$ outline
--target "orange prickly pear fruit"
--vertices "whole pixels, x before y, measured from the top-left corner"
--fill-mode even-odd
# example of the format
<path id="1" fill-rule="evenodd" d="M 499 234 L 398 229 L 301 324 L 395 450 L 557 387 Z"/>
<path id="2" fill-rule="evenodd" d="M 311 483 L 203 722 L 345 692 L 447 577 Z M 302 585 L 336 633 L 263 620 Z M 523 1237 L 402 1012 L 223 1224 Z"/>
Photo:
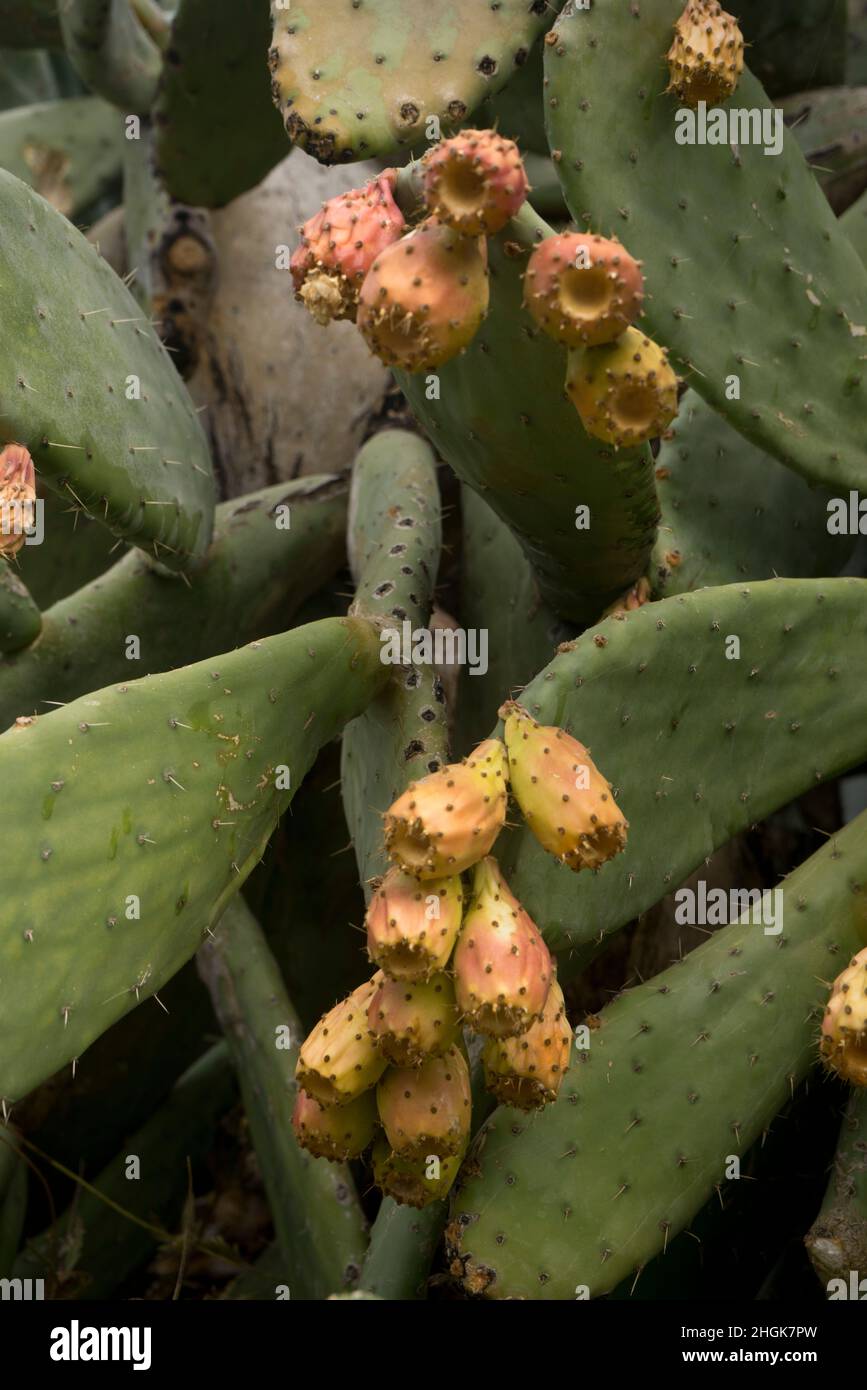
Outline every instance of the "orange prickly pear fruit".
<path id="1" fill-rule="evenodd" d="M 350 190 L 327 200 L 319 212 L 301 226 L 301 243 L 291 258 L 290 268 L 297 297 L 317 321 L 323 325 L 335 319 L 355 320 L 359 291 L 372 263 L 383 250 L 401 237 L 405 229 L 405 220 L 393 197 L 397 170 L 389 169 L 362 187 Z"/>
<path id="2" fill-rule="evenodd" d="M 628 824 L 617 807 L 610 785 L 595 766 L 585 746 L 557 727 L 539 725 L 519 704 L 509 701 L 498 712 L 504 721 L 512 791 L 528 826 L 544 848 L 576 872 L 585 868 L 596 869 L 625 848 Z"/>
<path id="3" fill-rule="evenodd" d="M 430 1057 L 418 1068 L 391 1068 L 384 1074 L 377 1087 L 377 1102 L 380 1119 L 393 1152 L 401 1157 L 414 1158 L 436 1156 L 442 1159 L 462 1154 L 468 1141 L 471 1117 L 471 1095 L 469 1071 L 462 1051 L 454 1044 L 442 1056 Z"/>
<path id="4" fill-rule="evenodd" d="M 867 1086 L 867 946 L 853 957 L 846 969 L 834 981 L 822 1025 L 821 1051 L 826 1064 L 842 1078 L 855 1086 Z"/>
<path id="5" fill-rule="evenodd" d="M 458 938 L 453 965 L 458 1006 L 465 1020 L 473 1030 L 497 1037 L 512 1037 L 525 1032 L 542 1013 L 556 971 L 550 953 L 536 925 L 509 889 L 492 855 L 476 866 L 471 904 Z"/>
<path id="6" fill-rule="evenodd" d="M 410 1158 L 395 1154 L 384 1137 L 380 1137 L 374 1145 L 373 1154 L 374 1181 L 384 1194 L 401 1204 L 421 1209 L 447 1196 L 458 1174 L 463 1158 L 463 1152 L 452 1157 L 440 1158 L 434 1155 Z"/>
<path id="7" fill-rule="evenodd" d="M 540 1108 L 556 1099 L 564 1076 L 568 1069 L 572 1037 L 561 988 L 555 979 L 551 985 L 542 1015 L 521 1036 L 510 1038 L 489 1038 L 484 1045 L 482 1056 L 486 1085 L 501 1103 L 524 1110 Z"/>
<path id="8" fill-rule="evenodd" d="M 332 1161 L 343 1161 L 358 1158 L 372 1141 L 378 1124 L 374 1089 L 370 1089 L 346 1105 L 325 1108 L 304 1090 L 299 1088 L 292 1116 L 292 1126 L 299 1145 L 317 1157 L 323 1157 Z"/>
<path id="9" fill-rule="evenodd" d="M 10 442 L 0 452 L 0 555 L 11 556 L 17 553 L 25 543 L 26 532 L 34 524 L 36 494 L 34 465 L 29 452 L 24 446 Z"/>
<path id="10" fill-rule="evenodd" d="M 419 1066 L 430 1056 L 443 1054 L 456 1040 L 460 1031 L 453 983 L 446 974 L 440 973 L 425 981 L 383 980 L 373 996 L 368 1009 L 368 1026 L 380 1049 L 391 1064 L 402 1068 Z"/>
<path id="11" fill-rule="evenodd" d="M 424 197 L 430 212 L 438 219 L 464 236 L 490 236 L 499 231 L 519 211 L 527 196 L 529 187 L 518 145 L 494 131 L 467 129 L 433 147 L 424 159 Z"/>
<path id="12" fill-rule="evenodd" d="M 618 339 L 607 345 L 585 349 L 569 349 L 567 361 L 566 393 L 575 407 L 588 434 L 616 447 L 637 445 L 662 435 L 678 413 L 678 378 L 668 362 L 667 353 L 645 334 L 634 328 L 628 328 Z"/>
<path id="13" fill-rule="evenodd" d="M 458 874 L 475 864 L 489 852 L 504 825 L 507 803 L 508 767 L 505 746 L 497 739 L 489 739 L 480 744 L 462 763 L 449 765 L 411 784 L 384 815 L 386 847 L 391 858 L 406 872 L 424 880 Z"/>
<path id="14" fill-rule="evenodd" d="M 454 947 L 462 918 L 464 895 L 459 875 L 420 882 L 418 878 L 394 866 L 375 887 L 366 916 L 368 956 L 390 977 L 402 981 L 423 980 L 445 967 Z"/>
<path id="15" fill-rule="evenodd" d="M 367 1012 L 370 1001 L 382 978 L 379 971 L 371 980 L 359 987 L 322 1017 L 302 1045 L 296 1067 L 296 1080 L 303 1089 L 323 1106 L 340 1106 L 348 1104 L 374 1085 L 388 1064 L 377 1048 L 368 1026 Z"/>
<path id="16" fill-rule="evenodd" d="M 617 239 L 578 233 L 565 233 L 545 238 L 533 250 L 524 275 L 524 298 L 526 306 L 541 328 L 555 340 L 568 346 L 593 346 L 613 342 L 640 315 L 644 296 L 644 282 L 640 266 Z"/>
<path id="17" fill-rule="evenodd" d="M 483 239 L 463 236 L 432 218 L 386 249 L 375 259 L 361 288 L 357 324 L 373 353 L 386 365 L 414 373 L 434 369 L 451 359 L 472 341 L 488 310 L 489 294 L 486 246 Z"/>
<path id="18" fill-rule="evenodd" d="M 744 40 L 737 18 L 724 10 L 718 0 L 689 0 L 675 27 L 675 37 L 667 56 L 670 79 L 668 90 L 684 104 L 695 108 L 701 100 L 712 106 L 724 102 L 734 94 L 744 67 Z"/>

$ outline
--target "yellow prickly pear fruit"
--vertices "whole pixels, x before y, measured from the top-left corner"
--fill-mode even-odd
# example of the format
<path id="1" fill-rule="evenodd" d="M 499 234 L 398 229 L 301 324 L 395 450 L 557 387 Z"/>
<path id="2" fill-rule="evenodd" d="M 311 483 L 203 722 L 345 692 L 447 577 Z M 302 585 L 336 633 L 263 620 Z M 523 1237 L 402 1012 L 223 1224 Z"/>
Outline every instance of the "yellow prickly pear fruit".
<path id="1" fill-rule="evenodd" d="M 501 1103 L 524 1110 L 538 1109 L 555 1100 L 568 1067 L 572 1038 L 572 1032 L 566 1013 L 562 990 L 557 982 L 553 980 L 541 1017 L 522 1035 L 512 1038 L 490 1038 L 485 1044 L 482 1054 L 486 1085 Z"/>
<path id="2" fill-rule="evenodd" d="M 555 972 L 551 956 L 538 928 L 509 889 L 492 855 L 476 867 L 472 901 L 460 934 L 454 957 L 454 974 L 458 1006 L 466 1022 L 476 1031 L 498 1037 L 511 1037 L 525 1032 L 543 1011 Z"/>
<path id="3" fill-rule="evenodd" d="M 682 103 L 694 107 L 701 101 L 714 105 L 728 100 L 735 91 L 744 67 L 744 38 L 736 18 L 724 10 L 717 0 L 689 0 L 675 27 L 675 37 L 667 56 L 670 79 L 668 91 L 673 92 Z"/>
<path id="4" fill-rule="evenodd" d="M 442 1159 L 458 1155 L 465 1149 L 469 1136 L 471 1116 L 471 1095 L 469 1071 L 462 1051 L 454 1044 L 441 1056 L 427 1058 L 419 1068 L 391 1068 L 384 1074 L 377 1087 L 377 1102 L 380 1119 L 393 1152 L 401 1157 L 418 1158 L 436 1156 Z"/>
<path id="5" fill-rule="evenodd" d="M 382 1137 L 374 1144 L 373 1155 L 374 1181 L 384 1194 L 401 1204 L 420 1209 L 447 1196 L 458 1174 L 463 1158 L 463 1152 L 452 1157 L 442 1158 L 435 1155 L 409 1158 L 393 1153 L 386 1139 Z"/>
<path id="6" fill-rule="evenodd" d="M 519 704 L 509 701 L 498 711 L 504 722 L 512 791 L 528 826 L 544 848 L 576 872 L 584 868 L 597 869 L 626 847 L 628 824 L 617 807 L 610 785 L 596 767 L 584 745 L 557 727 L 539 725 Z"/>
<path id="7" fill-rule="evenodd" d="M 451 764 L 409 786 L 385 814 L 385 840 L 389 856 L 406 872 L 424 880 L 458 874 L 480 861 L 491 849 L 504 824 L 507 804 L 508 767 L 505 748 L 498 739 L 482 742 L 461 764 Z"/>
<path id="8" fill-rule="evenodd" d="M 617 446 L 635 446 L 662 435 L 678 413 L 678 379 L 668 362 L 667 353 L 641 331 L 630 328 L 611 344 L 586 349 L 570 348 L 567 360 L 566 392 L 575 407 L 588 434 L 604 442 Z"/>
<path id="9" fill-rule="evenodd" d="M 529 186 L 517 143 L 491 130 L 467 129 L 433 147 L 424 159 L 424 195 L 428 208 L 437 218 L 465 236 L 493 235 L 504 227 L 507 221 L 519 211 L 527 196 Z"/>
<path id="10" fill-rule="evenodd" d="M 843 1079 L 856 1086 L 867 1086 L 867 946 L 853 957 L 848 966 L 834 981 L 822 1025 L 821 1051 L 826 1064 Z"/>
<path id="11" fill-rule="evenodd" d="M 460 928 L 463 910 L 463 891 L 459 875 L 420 882 L 418 878 L 394 866 L 376 885 L 366 914 L 367 946 L 369 957 L 390 977 L 399 980 L 422 980 L 443 969 L 449 960 Z"/>
<path id="12" fill-rule="evenodd" d="M 386 1060 L 378 1050 L 368 1027 L 367 1012 L 370 1000 L 383 978 L 378 971 L 371 980 L 359 987 L 322 1017 L 301 1047 L 295 1073 L 298 1085 L 323 1106 L 340 1106 L 348 1104 L 376 1084 L 385 1069 Z"/>
<path id="13" fill-rule="evenodd" d="M 472 341 L 487 312 L 489 296 L 486 244 L 482 238 L 466 237 L 431 218 L 414 231 L 388 247 L 374 261 L 362 285 L 356 322 L 372 352 L 386 365 L 415 373 L 436 368 L 452 358 Z"/>
<path id="14" fill-rule="evenodd" d="M 444 1053 L 458 1038 L 459 1026 L 454 987 L 450 978 L 443 972 L 425 981 L 407 981 L 383 980 L 373 996 L 368 1009 L 368 1025 L 380 1049 L 391 1064 L 403 1068 L 420 1066 L 427 1057 Z"/>
<path id="15" fill-rule="evenodd" d="M 346 1105 L 324 1107 L 304 1090 L 299 1088 L 292 1116 L 292 1126 L 299 1145 L 314 1155 L 334 1161 L 345 1161 L 359 1157 L 372 1141 L 377 1125 L 377 1114 L 374 1090 L 370 1089 Z"/>

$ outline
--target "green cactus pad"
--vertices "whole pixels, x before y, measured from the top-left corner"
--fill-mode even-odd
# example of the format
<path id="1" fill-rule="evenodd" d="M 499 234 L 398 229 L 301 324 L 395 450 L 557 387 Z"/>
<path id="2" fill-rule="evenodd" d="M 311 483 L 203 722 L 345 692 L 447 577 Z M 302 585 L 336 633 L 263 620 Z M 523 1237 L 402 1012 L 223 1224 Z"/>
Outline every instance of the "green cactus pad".
<path id="1" fill-rule="evenodd" d="M 603 1294 L 662 1250 L 724 1183 L 730 1156 L 744 1156 L 817 1059 L 818 1022 L 826 994 L 824 984 L 867 939 L 863 894 L 867 873 L 867 817 L 862 815 L 782 883 L 783 933 L 766 935 L 763 926 L 743 919 L 723 929 L 684 960 L 606 1008 L 586 1050 L 577 1049 L 557 1103 L 530 1119 L 502 1107 L 485 1126 L 465 1168 L 466 1180 L 455 1200 L 452 1227 L 468 1288 L 495 1298 L 572 1299 Z"/>
<path id="2" fill-rule="evenodd" d="M 689 116 L 666 91 L 666 55 L 683 0 L 660 0 L 637 7 L 628 0 L 611 0 L 586 12 L 569 6 L 555 25 L 556 40 L 545 48 L 549 137 L 568 204 L 577 223 L 604 234 L 614 232 L 643 263 L 647 283 L 646 322 L 651 334 L 672 349 L 673 366 L 750 441 L 817 483 L 855 487 L 867 481 L 863 420 L 865 410 L 864 357 L 867 332 L 867 273 L 841 232 L 829 206 L 790 134 L 780 155 L 766 157 L 763 145 L 699 145 L 677 144 L 678 121 Z M 758 82 L 746 71 L 729 106 L 744 111 L 774 111 Z M 740 380 L 740 400 L 727 400 L 727 385 L 734 376 Z"/>
<path id="3" fill-rule="evenodd" d="M 296 1095 L 295 1069 L 304 1033 L 261 929 L 241 897 L 234 898 L 212 940 L 201 949 L 199 970 L 207 983 L 239 1077 L 243 1102 L 275 1225 L 282 1258 L 282 1277 L 292 1299 L 322 1299 L 336 1289 L 350 1287 L 357 1279 L 366 1246 L 364 1219 L 348 1166 L 312 1156 L 298 1145 L 291 1122 Z"/>
<path id="4" fill-rule="evenodd" d="M 679 416 L 658 457 L 656 473 L 662 514 L 650 575 L 656 597 L 667 597 L 702 587 L 769 578 L 836 575 L 844 568 L 853 546 L 853 537 L 829 535 L 828 490 L 810 487 L 803 479 L 747 442 L 692 390 L 682 399 Z"/>
<path id="5" fill-rule="evenodd" d="M 822 1206 L 805 1239 L 807 1250 L 817 1275 L 826 1289 L 830 1279 L 843 1279 L 848 1286 L 850 1271 L 857 1270 L 862 1276 L 867 1264 L 867 1090 L 853 1087 L 850 1101 L 843 1118 L 839 1141 L 827 1190 Z"/>
<path id="6" fill-rule="evenodd" d="M 58 10 L 58 0 L 0 0 L 0 48 L 31 48 L 62 47 L 62 40 Z"/>
<path id="7" fill-rule="evenodd" d="M 710 589 L 663 600 L 600 623 L 559 654 L 517 698 L 541 723 L 562 726 L 587 746 L 596 765 L 613 786 L 617 803 L 630 825 L 626 850 L 597 871 L 574 874 L 543 850 L 526 826 L 499 840 L 497 852 L 511 886 L 544 933 L 550 948 L 564 953 L 561 970 L 573 968 L 594 944 L 656 903 L 732 837 L 820 782 L 826 781 L 867 757 L 867 586 L 861 579 L 780 580 Z M 732 636 L 740 643 L 738 659 L 726 657 Z"/>
<path id="8" fill-rule="evenodd" d="M 194 408 L 155 332 L 127 288 L 83 236 L 31 189 L 8 173 L 0 172 L 0 291 L 4 306 L 4 328 L 0 350 L 0 408 L 4 438 L 28 446 L 40 477 L 71 502 L 92 513 L 117 535 L 151 551 L 170 568 L 187 568 L 199 560 L 209 544 L 213 519 L 214 485 L 207 442 Z M 139 380 L 140 400 L 126 397 L 138 388 L 132 378 Z"/>
<path id="9" fill-rule="evenodd" d="M 201 568 L 186 582 L 160 573 L 141 555 L 132 551 L 105 574 L 50 608 L 44 615 L 41 640 L 26 651 L 0 660 L 0 732 L 20 716 L 47 713 L 53 702 L 70 701 L 106 684 L 185 665 L 287 627 L 298 606 L 336 571 L 344 556 L 343 528 L 346 512 L 346 488 L 342 479 L 313 475 L 220 505 L 213 543 Z M 137 655 L 130 645 L 130 637 L 138 638 Z M 53 544 L 50 531 L 42 546 Z M 288 530 L 277 524 L 290 518 Z"/>
<path id="10" fill-rule="evenodd" d="M 649 448 L 615 450 L 589 437 L 563 391 L 567 351 L 539 330 L 522 306 L 524 268 L 533 245 L 552 230 L 527 205 L 489 245 L 491 299 L 489 316 L 464 354 L 439 369 L 436 378 L 439 399 L 432 398 L 430 376 L 395 373 L 412 409 L 438 451 L 464 483 L 475 489 L 513 531 L 535 569 L 543 599 L 561 616 L 582 624 L 593 621 L 645 571 L 655 535 L 658 507 Z"/>
<path id="11" fill-rule="evenodd" d="M 259 182 L 287 153 L 285 133 L 271 97 L 267 63 L 270 29 L 267 4 L 262 0 L 252 5 L 237 4 L 237 0 L 182 0 L 174 17 L 165 66 L 154 111 L 158 169 L 170 194 L 184 203 L 209 207 L 221 207 Z"/>
<path id="12" fill-rule="evenodd" d="M 14 1101 L 81 1052 L 113 1022 L 155 992 L 191 955 L 261 856 L 268 838 L 321 747 L 365 707 L 387 678 L 374 629 L 363 621 L 332 618 L 180 670 L 99 691 L 0 737 L 0 764 L 17 789 L 0 832 L 15 872 L 15 887 L 0 910 L 0 1095 Z"/>
<path id="13" fill-rule="evenodd" d="M 70 219 L 97 201 L 120 179 L 122 132 L 118 113 L 100 98 L 82 97 L 27 106 L 0 113 L 0 166 L 32 187 Z"/>
<path id="14" fill-rule="evenodd" d="M 148 115 L 154 99 L 163 61 L 160 48 L 139 16 L 138 7 L 130 0 L 63 0 L 59 5 L 59 17 L 64 45 L 70 61 L 86 86 L 118 107 L 126 114 Z M 147 4 L 148 11 L 155 7 Z"/>
<path id="15" fill-rule="evenodd" d="M 776 0 L 733 0 L 723 7 L 737 14 L 747 45 L 747 58 L 751 69 L 773 97 L 821 85 L 836 85 L 844 81 L 846 58 L 847 0 Z"/>
<path id="16" fill-rule="evenodd" d="M 39 635 L 42 625 L 42 619 L 39 609 L 13 567 L 5 561 L 0 561 L 0 653 L 13 653 L 31 644 Z"/>
<path id="17" fill-rule="evenodd" d="M 0 110 L 9 110 L 22 106 L 56 100 L 63 94 L 59 89 L 58 76 L 49 54 L 43 51 L 21 52 L 5 52 L 0 48 Z"/>
<path id="18" fill-rule="evenodd" d="M 489 96 L 505 85 L 526 61 L 534 40 L 548 27 L 562 0 L 502 0 L 496 4 L 461 5 L 457 0 L 439 0 L 434 7 L 422 0 L 314 0 L 295 0 L 290 9 L 272 0 L 273 36 L 271 59 L 275 98 L 290 138 L 325 165 L 390 155 L 425 138 L 436 141 L 429 124 L 433 116 L 447 130 L 457 128 Z"/>
<path id="19" fill-rule="evenodd" d="M 864 128 L 867 117 L 867 87 L 837 87 L 797 93 L 785 98 L 780 104 L 785 116 L 786 124 L 793 134 L 834 210 L 839 213 L 851 205 L 867 185 L 867 148 L 864 137 Z"/>

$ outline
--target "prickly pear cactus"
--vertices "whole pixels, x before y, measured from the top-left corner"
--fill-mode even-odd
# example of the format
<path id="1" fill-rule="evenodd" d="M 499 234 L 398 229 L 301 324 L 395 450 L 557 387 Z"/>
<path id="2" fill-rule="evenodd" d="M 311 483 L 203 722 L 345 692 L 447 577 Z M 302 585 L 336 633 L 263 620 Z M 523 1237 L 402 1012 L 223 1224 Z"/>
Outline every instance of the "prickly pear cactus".
<path id="1" fill-rule="evenodd" d="M 867 140 L 865 0 L 31 0 L 0 0 L 0 845 L 0 1298 L 35 1285 L 51 1300 L 153 1301 L 670 1300 L 690 1308 L 739 1293 L 777 1302 L 867 1297 L 865 1234 L 867 607 Z M 645 1371 L 646 1340 L 619 1338 L 616 1355 Z"/>

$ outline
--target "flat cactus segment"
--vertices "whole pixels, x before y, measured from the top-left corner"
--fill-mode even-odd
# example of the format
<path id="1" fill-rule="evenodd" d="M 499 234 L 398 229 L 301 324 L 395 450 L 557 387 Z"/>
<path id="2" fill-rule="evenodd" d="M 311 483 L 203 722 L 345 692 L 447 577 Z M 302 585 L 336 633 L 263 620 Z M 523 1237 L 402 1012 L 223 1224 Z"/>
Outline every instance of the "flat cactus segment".
<path id="1" fill-rule="evenodd" d="M 385 1196 L 371 1230 L 370 1242 L 359 1281 L 362 1288 L 379 1298 L 398 1301 L 420 1300 L 426 1296 L 428 1274 L 444 1227 L 448 1208 L 445 1201 L 435 1202 L 420 1210 L 396 1203 L 393 1198 Z"/>
<path id="2" fill-rule="evenodd" d="M 545 48 L 549 138 L 568 205 L 579 226 L 617 235 L 643 261 L 647 287 L 646 326 L 669 350 L 679 372 L 749 440 L 816 483 L 856 488 L 867 483 L 867 450 L 864 443 L 864 338 L 867 333 L 867 274 L 845 237 L 793 138 L 788 134 L 779 153 L 767 155 L 782 131 L 782 120 L 755 79 L 745 71 L 732 102 L 718 110 L 726 124 L 724 144 L 677 143 L 704 135 L 701 116 L 681 109 L 665 91 L 666 52 L 682 0 L 661 0 L 635 8 L 628 0 L 615 0 L 586 12 L 570 5 L 555 24 Z M 744 113 L 733 136 L 727 121 L 733 111 Z M 760 143 L 748 143 L 767 117 Z"/>
<path id="3" fill-rule="evenodd" d="M 861 816 L 782 882 L 782 933 L 770 934 L 747 916 L 720 931 L 681 962 L 606 1007 L 586 1049 L 578 1050 L 557 1102 L 528 1123 L 509 1108 L 499 1109 L 484 1128 L 465 1168 L 466 1180 L 455 1201 L 450 1226 L 467 1288 L 498 1298 L 563 1299 L 601 1295 L 660 1253 L 725 1181 L 729 1157 L 745 1155 L 815 1062 L 817 1025 L 824 999 L 822 983 L 867 937 L 861 894 L 867 871 L 867 817 Z"/>
<path id="4" fill-rule="evenodd" d="M 662 598 L 708 586 L 781 577 L 814 577 L 839 574 L 847 563 L 855 538 L 829 534 L 829 490 L 810 487 L 802 478 L 749 443 L 692 390 L 681 400 L 679 416 L 658 455 L 656 473 L 662 516 L 650 572 L 655 596 Z"/>
<path id="5" fill-rule="evenodd" d="M 214 938 L 203 946 L 197 963 L 207 984 L 239 1078 L 244 1105 L 278 1237 L 283 1277 L 293 1299 L 321 1299 L 357 1279 L 366 1246 L 365 1223 L 348 1166 L 312 1157 L 297 1144 L 291 1121 L 297 1090 L 294 1073 L 304 1033 L 259 924 L 239 894 L 228 907 Z"/>
<path id="6" fill-rule="evenodd" d="M 455 0 L 369 0 L 350 6 L 342 0 L 295 0 L 290 9 L 272 0 L 273 34 L 271 56 L 274 96 L 290 139 L 322 163 L 349 162 L 386 155 L 430 137 L 429 124 L 433 116 L 449 131 L 462 124 L 485 98 L 505 86 L 526 61 L 534 40 L 548 27 L 562 0 L 503 0 L 497 4 L 462 4 Z"/>
<path id="7" fill-rule="evenodd" d="M 39 609 L 13 567 L 4 561 L 0 561 L 0 653 L 12 653 L 30 645 L 39 635 L 42 625 L 42 619 Z"/>
<path id="8" fill-rule="evenodd" d="M 41 640 L 27 650 L 0 660 L 0 732 L 21 716 L 47 713 L 53 702 L 74 700 L 105 684 L 183 666 L 287 627 L 300 604 L 332 577 L 343 561 L 347 487 L 339 478 L 313 475 L 220 505 L 214 539 L 202 566 L 187 581 L 162 574 L 137 552 L 128 553 L 111 570 L 44 612 Z M 53 543 L 49 529 L 42 546 Z M 287 530 L 279 523 L 292 520 Z"/>
<path id="9" fill-rule="evenodd" d="M 58 0 L 1 0 L 0 5 L 0 48 L 58 48 L 62 46 L 62 37 L 58 12 Z"/>
<path id="10" fill-rule="evenodd" d="M 807 1250 L 817 1275 L 828 1293 L 830 1281 L 842 1279 L 848 1295 L 850 1272 L 856 1270 L 860 1273 L 867 1265 L 867 1089 L 853 1087 L 850 1101 L 843 1118 L 839 1141 L 827 1190 L 820 1210 L 805 1239 Z"/>
<path id="11" fill-rule="evenodd" d="M 375 631 L 364 621 L 330 618 L 174 672 L 99 691 L 0 737 L 0 767 L 16 786 L 16 798 L 0 830 L 16 863 L 16 890 L 0 911 L 0 1096 L 14 1101 L 86 1049 L 112 1022 L 161 987 L 190 957 L 259 859 L 279 818 L 322 747 L 371 700 L 386 679 Z"/>
<path id="12" fill-rule="evenodd" d="M 463 482 L 476 490 L 516 535 L 537 574 L 542 598 L 564 618 L 589 624 L 646 570 L 658 515 L 651 454 L 646 446 L 616 450 L 588 437 L 565 394 L 566 351 L 538 329 L 522 305 L 524 268 L 533 245 L 552 230 L 527 206 L 489 243 L 491 295 L 489 316 L 463 355 L 438 369 L 437 399 L 426 375 L 395 374 L 415 414 L 437 450 Z"/>
<path id="13" fill-rule="evenodd" d="M 173 17 L 165 64 L 154 109 L 158 169 L 171 196 L 194 206 L 221 207 L 260 182 L 286 154 L 286 139 L 271 97 L 267 63 L 270 34 L 269 12 L 265 0 L 249 5 L 232 0 L 182 0 Z"/>
<path id="14" fill-rule="evenodd" d="M 793 5 L 790 0 L 734 0 L 729 7 L 736 12 L 747 43 L 747 60 L 751 69 L 773 97 L 810 87 L 841 84 L 844 80 L 846 61 L 847 0 L 799 0 Z M 851 0 L 856 5 L 862 0 Z"/>
<path id="15" fill-rule="evenodd" d="M 120 177 L 122 130 L 118 113 L 100 98 L 82 97 L 27 106 L 0 113 L 0 166 L 32 187 L 70 220 L 101 198 Z"/>
<path id="16" fill-rule="evenodd" d="M 564 953 L 560 974 L 579 962 L 579 951 L 630 921 L 669 893 L 722 844 L 802 793 L 865 759 L 867 750 L 867 652 L 867 581 L 856 579 L 805 580 L 783 579 L 703 590 L 653 603 L 600 623 L 562 651 L 518 697 L 539 723 L 561 726 L 580 739 L 612 785 L 616 802 L 630 826 L 627 849 L 598 873 L 575 877 L 542 850 L 526 826 L 500 841 L 497 853 L 512 890 L 532 915 L 552 950 Z"/>
<path id="17" fill-rule="evenodd" d="M 54 209 L 17 178 L 0 170 L 0 291 L 4 306 L 4 329 L 0 354 L 0 407 L 5 437 L 27 444 L 41 479 L 131 543 L 149 549 L 169 568 L 188 568 L 199 560 L 209 544 L 213 520 L 214 485 L 207 441 L 194 408 L 154 330 L 128 290 L 94 248 Z"/>
<path id="18" fill-rule="evenodd" d="M 360 450 L 354 465 L 348 524 L 348 546 L 351 568 L 357 587 L 350 613 L 378 620 L 381 628 L 381 656 L 389 661 L 385 638 L 409 648 L 406 662 L 393 660 L 383 667 L 395 676 L 365 711 L 345 729 L 341 752 L 342 798 L 364 889 L 369 896 L 372 877 L 386 871 L 381 815 L 411 782 L 441 767 L 448 759 L 448 731 L 443 689 L 430 661 L 412 661 L 413 643 L 427 631 L 439 566 L 442 536 L 440 501 L 434 453 L 424 439 L 405 430 L 387 430 L 376 435 Z"/>
<path id="19" fill-rule="evenodd" d="M 48 1296 L 57 1299 L 107 1300 L 150 1257 L 158 1242 L 149 1225 L 175 1230 L 189 1189 L 188 1159 L 194 1166 L 206 1161 L 213 1146 L 219 1121 L 236 1099 L 236 1082 L 226 1046 L 219 1042 L 188 1068 L 178 1080 L 168 1098 L 125 1143 L 121 1151 L 92 1182 L 100 1196 L 82 1189 L 57 1223 L 29 1241 L 15 1263 L 13 1273 L 16 1278 L 45 1278 Z M 129 1155 L 135 1155 L 142 1161 L 138 1181 L 129 1180 Z M 108 1201 L 139 1218 L 134 1222 L 109 1205 Z"/>
<path id="20" fill-rule="evenodd" d="M 867 88 L 834 87 L 792 94 L 780 103 L 788 129 L 792 132 L 834 210 L 839 214 L 852 204 L 867 186 L 867 152 L 864 139 L 864 128 L 867 117 Z"/>
<path id="21" fill-rule="evenodd" d="M 65 94 L 59 90 L 58 76 L 49 54 L 43 51 L 21 52 L 6 52 L 0 49 L 0 110 L 14 109 L 20 106 L 54 100 Z"/>
<path id="22" fill-rule="evenodd" d="M 84 83 L 92 90 L 117 106 L 124 112 L 146 116 L 152 106 L 163 61 L 160 47 L 139 16 L 139 9 L 157 9 L 148 3 L 143 7 L 130 0 L 63 0 L 58 6 L 63 41 L 68 57 Z"/>

